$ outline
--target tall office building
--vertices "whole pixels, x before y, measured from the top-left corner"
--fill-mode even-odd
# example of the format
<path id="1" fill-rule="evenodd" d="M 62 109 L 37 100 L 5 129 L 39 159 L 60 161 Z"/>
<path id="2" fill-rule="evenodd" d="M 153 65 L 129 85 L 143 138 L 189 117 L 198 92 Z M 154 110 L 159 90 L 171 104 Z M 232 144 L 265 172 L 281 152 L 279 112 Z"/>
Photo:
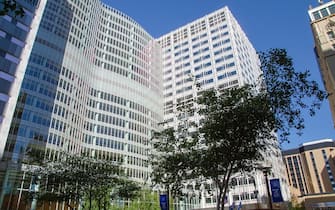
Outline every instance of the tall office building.
<path id="1" fill-rule="evenodd" d="M 309 9 L 310 22 L 312 30 L 314 36 L 315 46 L 315 51 L 317 59 L 319 64 L 320 70 L 326 90 L 330 94 L 328 98 L 332 115 L 334 126 L 335 124 L 335 14 L 335 1 L 329 1 L 329 2 L 322 4 L 317 7 Z"/>
<path id="2" fill-rule="evenodd" d="M 17 171 L 26 152 L 32 148 L 36 148 L 45 152 L 45 157 L 54 161 L 63 153 L 86 155 L 112 161 L 123 161 L 123 166 L 128 176 L 143 183 L 148 177 L 150 170 L 147 166 L 150 143 L 151 131 L 157 128 L 157 123 L 163 121 L 163 92 L 162 83 L 164 83 L 164 119 L 171 126 L 178 126 L 177 106 L 181 103 L 191 103 L 200 91 L 215 88 L 220 89 L 239 86 L 256 82 L 261 74 L 258 57 L 250 42 L 227 7 L 214 12 L 155 40 L 138 24 L 126 15 L 96 0 L 48 0 L 42 18 L 35 41 L 31 40 L 26 42 L 33 45 L 11 123 L 8 135 L 4 133 L 4 145 L 0 147 L 4 151 L 1 162 L 7 167 L 0 172 L 0 181 L 1 185 L 0 204 L 4 208 L 20 208 L 20 200 L 29 187 L 30 179 Z M 235 175 L 233 184 L 229 197 L 230 202 L 237 202 L 241 201 L 245 204 L 265 203 L 266 191 L 263 173 L 255 170 L 252 175 Z M 273 165 L 270 176 L 282 179 L 281 157 L 277 147 L 268 149 L 268 165 Z M 203 191 L 200 207 L 210 207 L 214 205 L 215 196 Z M 194 115 L 194 121 L 199 120 L 199 116 Z M 287 198 L 283 189 L 283 197 Z"/>
<path id="3" fill-rule="evenodd" d="M 157 123 L 162 121 L 162 100 L 160 48 L 153 38 L 137 23 L 126 15 L 102 3 L 98 0 L 48 0 L 45 9 L 29 60 L 20 91 L 9 133 L 5 146 L 2 161 L 7 164 L 7 170 L 1 174 L 3 206 L 10 206 L 21 203 L 15 200 L 23 189 L 17 190 L 17 184 L 13 179 L 21 175 L 16 173 L 17 166 L 29 148 L 37 148 L 45 152 L 46 159 L 56 160 L 62 152 L 73 154 L 86 155 L 112 161 L 122 161 L 127 175 L 135 180 L 143 182 L 148 178 L 149 172 L 147 165 L 151 131 L 156 129 Z M 22 186 L 29 187 L 30 181 L 27 177 Z"/>
<path id="4" fill-rule="evenodd" d="M 170 128 L 179 126 L 183 116 L 178 114 L 178 105 L 183 104 L 192 103 L 202 91 L 214 88 L 220 90 L 226 88 L 238 87 L 247 84 L 257 84 L 260 78 L 261 72 L 259 59 L 257 53 L 234 17 L 227 7 L 225 7 L 181 27 L 159 38 L 158 41 L 162 47 L 163 71 L 164 97 L 164 120 Z M 263 173 L 260 171 L 255 171 L 253 175 L 235 175 L 234 183 L 229 196 L 230 203 L 234 202 L 238 204 L 241 200 L 245 204 L 267 203 L 265 199 L 267 196 Z M 273 166 L 270 177 L 279 177 L 285 187 L 285 180 L 283 175 L 284 170 L 279 149 L 274 147 L 267 152 L 268 166 L 272 164 Z M 210 193 L 208 188 L 203 194 L 200 207 L 214 207 L 216 196 Z M 193 121 L 198 122 L 200 118 L 196 113 L 194 116 L 187 118 Z M 287 201 L 287 190 L 283 186 L 284 197 Z"/>
<path id="5" fill-rule="evenodd" d="M 283 151 L 283 156 L 286 169 L 286 173 L 291 193 L 293 198 L 302 200 L 304 196 L 322 194 L 329 194 L 333 193 L 333 199 L 335 196 L 335 178 L 334 180 L 335 172 L 335 141 L 331 139 L 324 139 L 305 143 L 298 148 Z M 322 200 L 322 195 L 319 199 L 320 203 Z"/>
<path id="6" fill-rule="evenodd" d="M 31 1 L 25 0 L 18 0 L 17 2 L 19 6 L 23 8 L 24 12 L 24 17 L 15 16 L 13 12 L 9 12 L 7 15 L 0 17 L 0 158 L 2 157 L 4 148 L 8 134 L 20 88 L 25 72 L 29 57 L 32 47 L 32 43 L 35 38 L 40 20 L 45 6 L 46 0 L 35 0 Z M 0 10 L 3 6 L 3 3 L 0 4 Z"/>

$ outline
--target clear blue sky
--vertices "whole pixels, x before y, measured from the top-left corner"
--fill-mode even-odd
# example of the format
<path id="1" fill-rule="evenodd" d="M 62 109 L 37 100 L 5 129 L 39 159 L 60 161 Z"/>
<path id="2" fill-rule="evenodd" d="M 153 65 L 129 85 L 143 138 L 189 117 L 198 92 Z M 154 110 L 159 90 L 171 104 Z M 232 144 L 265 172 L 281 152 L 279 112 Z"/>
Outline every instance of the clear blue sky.
<path id="1" fill-rule="evenodd" d="M 258 52 L 271 48 L 286 48 L 289 55 L 293 58 L 295 66 L 297 70 L 304 70 L 309 69 L 312 74 L 312 78 L 320 83 L 323 88 L 318 67 L 316 61 L 313 50 L 314 45 L 307 12 L 309 5 L 318 6 L 317 0 L 282 0 L 280 1 L 272 0 L 169 0 L 102 0 L 107 4 L 123 12 L 131 17 L 141 25 L 154 37 L 158 37 L 196 19 L 224 6 L 228 6 Z M 332 123 L 328 102 L 325 102 L 314 117 L 305 116 L 306 127 L 302 136 L 291 135 L 290 139 L 291 143 L 282 145 L 283 149 L 287 149 L 295 147 L 304 142 L 325 138 L 335 138 L 335 130 Z"/>

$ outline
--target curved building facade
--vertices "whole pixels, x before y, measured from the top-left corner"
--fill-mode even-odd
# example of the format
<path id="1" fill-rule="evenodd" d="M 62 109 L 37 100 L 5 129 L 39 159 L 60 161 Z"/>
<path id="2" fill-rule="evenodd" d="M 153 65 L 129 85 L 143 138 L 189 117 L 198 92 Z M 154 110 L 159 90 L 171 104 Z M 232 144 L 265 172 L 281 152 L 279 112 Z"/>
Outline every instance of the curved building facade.
<path id="1" fill-rule="evenodd" d="M 47 3 L 33 47 L 22 85 L 6 145 L 3 160 L 9 163 L 18 163 L 26 152 L 31 148 L 43 149 L 48 159 L 57 159 L 61 152 L 91 156 L 112 161 L 122 162 L 128 176 L 139 181 L 144 181 L 148 178 L 149 170 L 147 166 L 150 144 L 151 132 L 156 129 L 157 123 L 161 121 L 163 113 L 162 108 L 160 47 L 150 35 L 136 22 L 124 14 L 102 3 L 98 0 L 51 0 Z"/>

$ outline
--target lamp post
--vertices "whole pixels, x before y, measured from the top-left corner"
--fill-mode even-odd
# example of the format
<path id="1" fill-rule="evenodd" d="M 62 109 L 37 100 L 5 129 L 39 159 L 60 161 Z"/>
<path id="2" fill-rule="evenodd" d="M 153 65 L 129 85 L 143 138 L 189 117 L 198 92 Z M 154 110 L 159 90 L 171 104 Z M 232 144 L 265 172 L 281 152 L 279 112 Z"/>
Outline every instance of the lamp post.
<path id="1" fill-rule="evenodd" d="M 271 167 L 264 167 L 262 170 L 263 173 L 265 178 L 267 193 L 268 199 L 269 209 L 272 210 L 273 210 L 272 199 L 270 192 L 268 177 L 268 173 Z"/>
<path id="2" fill-rule="evenodd" d="M 271 165 L 265 166 L 263 164 L 257 163 L 255 165 L 255 169 L 262 171 L 265 178 L 266 187 L 268 200 L 268 205 L 270 210 L 273 210 L 272 199 L 270 192 L 269 182 L 268 177 L 268 173 L 271 169 L 272 167 Z M 259 191 L 258 194 L 259 196 Z M 257 201 L 258 203 L 258 200 Z"/>
<path id="3" fill-rule="evenodd" d="M 33 199 L 32 200 L 31 206 L 31 210 L 36 210 L 37 202 L 37 194 L 39 190 L 40 181 L 41 177 L 37 175 L 33 175 L 32 178 L 30 189 L 30 192 L 32 192 Z"/>
<path id="4" fill-rule="evenodd" d="M 164 184 L 165 194 L 166 197 L 161 199 L 163 199 L 164 200 L 160 200 L 161 209 L 164 210 L 170 210 L 170 185 L 168 180 L 168 176 L 165 172 L 163 176 L 164 180 L 163 182 Z"/>

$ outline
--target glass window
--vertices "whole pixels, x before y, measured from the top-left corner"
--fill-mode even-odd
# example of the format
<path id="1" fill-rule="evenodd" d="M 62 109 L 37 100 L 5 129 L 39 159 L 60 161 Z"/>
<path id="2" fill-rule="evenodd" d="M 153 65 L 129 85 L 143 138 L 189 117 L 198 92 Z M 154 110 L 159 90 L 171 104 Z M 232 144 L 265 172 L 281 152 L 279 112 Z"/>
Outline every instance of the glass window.
<path id="1" fill-rule="evenodd" d="M 224 29 L 227 28 L 227 25 L 224 25 L 220 27 L 220 29 Z"/>
<path id="2" fill-rule="evenodd" d="M 194 60 L 194 63 L 197 63 L 201 61 L 201 58 L 198 58 Z"/>
<path id="3" fill-rule="evenodd" d="M 223 79 L 227 77 L 226 74 L 224 74 L 219 76 L 218 75 L 218 80 L 219 80 Z"/>
<path id="4" fill-rule="evenodd" d="M 216 41 L 215 40 L 221 37 L 218 35 L 216 37 L 215 35 L 212 39 L 212 41 Z"/>
<path id="5" fill-rule="evenodd" d="M 201 69 L 202 67 L 202 65 L 200 65 L 194 68 L 196 69 L 193 70 L 197 71 Z"/>
<path id="6" fill-rule="evenodd" d="M 221 71 L 225 69 L 225 66 L 221 66 L 216 69 L 217 71 Z"/>
<path id="7" fill-rule="evenodd" d="M 317 11 L 313 13 L 314 19 L 317 20 L 321 19 L 321 17 L 318 11 Z"/>
<path id="8" fill-rule="evenodd" d="M 209 54 L 204 56 L 203 55 L 203 59 L 207 59 L 211 57 L 210 56 Z"/>
<path id="9" fill-rule="evenodd" d="M 209 63 L 204 64 L 204 67 L 207 67 L 211 65 L 211 62 L 207 62 Z"/>
<path id="10" fill-rule="evenodd" d="M 206 84 L 211 83 L 213 83 L 213 79 L 208 79 L 210 80 L 206 80 Z"/>
<path id="11" fill-rule="evenodd" d="M 221 48 L 220 50 L 214 52 L 214 55 L 218 55 L 218 54 L 222 53 L 222 52 Z"/>
<path id="12" fill-rule="evenodd" d="M 199 43 L 192 46 L 193 49 L 199 47 L 201 45 Z"/>
<path id="13" fill-rule="evenodd" d="M 203 76 L 202 72 L 201 74 L 196 75 L 196 79 L 198 79 L 202 77 Z"/>
<path id="14" fill-rule="evenodd" d="M 182 52 L 184 53 L 189 51 L 189 48 L 185 48 Z"/>
<path id="15" fill-rule="evenodd" d="M 212 70 L 210 70 L 206 72 L 205 75 L 209 75 L 212 74 Z"/>
<path id="16" fill-rule="evenodd" d="M 203 38 L 207 36 L 207 33 L 205 33 L 201 35 L 200 38 Z"/>
<path id="17" fill-rule="evenodd" d="M 213 43 L 213 48 L 215 48 L 221 46 L 221 43 L 219 42 L 214 44 Z"/>
<path id="18" fill-rule="evenodd" d="M 233 62 L 228 64 L 225 66 L 230 67 L 235 66 L 235 63 Z"/>
<path id="19" fill-rule="evenodd" d="M 320 11 L 322 15 L 322 17 L 326 17 L 329 16 L 328 10 L 325 8 L 323 9 L 320 10 Z"/>
<path id="20" fill-rule="evenodd" d="M 334 31 L 328 31 L 327 34 L 329 39 L 331 40 L 335 39 L 335 36 Z"/>
<path id="21" fill-rule="evenodd" d="M 328 7 L 328 8 L 331 14 L 334 14 L 335 12 L 335 4 Z"/>
<path id="22" fill-rule="evenodd" d="M 209 50 L 209 47 L 205 47 L 207 48 L 202 49 L 202 52 L 205 52 Z"/>
<path id="23" fill-rule="evenodd" d="M 224 61 L 224 58 L 221 57 L 221 58 L 216 59 L 215 62 L 216 63 L 218 63 Z"/>
<path id="24" fill-rule="evenodd" d="M 192 73 L 191 72 L 190 68 L 189 70 L 184 71 L 184 75 Z"/>
<path id="25" fill-rule="evenodd" d="M 0 115 L 2 115 L 4 111 L 6 103 L 4 101 L 0 101 Z"/>
<path id="26" fill-rule="evenodd" d="M 198 40 L 198 37 L 196 37 L 192 39 L 192 42 L 194 42 Z"/>
<path id="27" fill-rule="evenodd" d="M 11 86 L 11 82 L 4 79 L 0 78 L 0 93 L 3 93 L 8 94 Z"/>

